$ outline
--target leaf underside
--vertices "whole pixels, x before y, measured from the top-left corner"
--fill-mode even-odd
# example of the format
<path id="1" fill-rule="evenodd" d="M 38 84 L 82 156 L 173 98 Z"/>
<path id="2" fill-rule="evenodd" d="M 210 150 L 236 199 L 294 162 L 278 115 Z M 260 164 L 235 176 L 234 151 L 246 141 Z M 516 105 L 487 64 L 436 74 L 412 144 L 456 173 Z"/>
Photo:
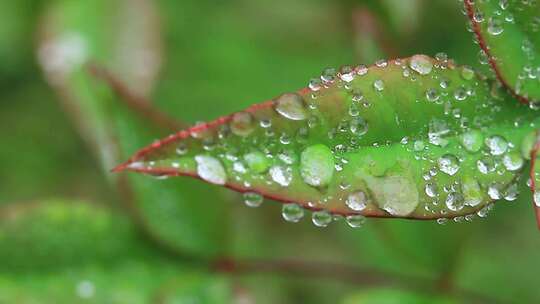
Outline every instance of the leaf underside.
<path id="1" fill-rule="evenodd" d="M 475 213 L 484 214 L 493 200 L 501 198 L 515 199 L 515 185 L 525 161 L 520 152 L 522 141 L 532 129 L 535 116 L 527 107 L 516 103 L 498 85 L 473 72 L 470 68 L 457 66 L 449 59 L 435 60 L 423 54 L 408 58 L 377 62 L 374 66 L 342 67 L 338 73 L 326 69 L 320 80 L 312 80 L 309 87 L 251 107 L 243 111 L 192 127 L 155 142 L 137 153 L 127 162 L 117 167 L 115 171 L 132 171 L 164 177 L 185 175 L 198 178 L 242 192 L 261 196 L 285 203 L 295 203 L 310 210 L 327 212 L 335 215 L 424 219 L 452 218 Z"/>
<path id="2" fill-rule="evenodd" d="M 506 86 L 523 102 L 540 102 L 540 2 L 536 1 L 505 0 L 501 1 L 479 1 L 465 0 L 465 6 L 477 39 L 486 59 L 494 70 L 499 80 Z"/>

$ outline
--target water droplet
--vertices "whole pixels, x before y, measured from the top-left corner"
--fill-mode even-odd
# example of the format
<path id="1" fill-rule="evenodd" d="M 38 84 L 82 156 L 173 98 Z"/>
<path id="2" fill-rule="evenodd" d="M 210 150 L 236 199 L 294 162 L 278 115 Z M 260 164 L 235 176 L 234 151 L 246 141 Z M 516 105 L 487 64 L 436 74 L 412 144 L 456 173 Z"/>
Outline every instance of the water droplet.
<path id="1" fill-rule="evenodd" d="M 444 146 L 446 145 L 448 141 L 442 137 L 446 135 L 450 132 L 450 131 L 449 127 L 446 121 L 441 119 L 433 118 L 432 118 L 429 124 L 429 129 L 428 134 L 429 142 L 434 145 L 440 146 Z"/>
<path id="2" fill-rule="evenodd" d="M 537 189 L 536 188 L 533 194 L 533 200 L 536 206 L 539 207 L 540 207 L 540 191 Z"/>
<path id="3" fill-rule="evenodd" d="M 336 74 L 337 74 L 335 69 L 330 67 L 324 69 L 321 75 L 321 79 L 324 83 L 329 84 L 335 81 Z"/>
<path id="4" fill-rule="evenodd" d="M 317 187 L 328 185 L 331 181 L 333 176 L 335 163 L 333 153 L 326 145 L 318 144 L 306 148 L 301 154 L 300 163 L 300 172 L 303 179 L 309 185 Z"/>
<path id="5" fill-rule="evenodd" d="M 253 151 L 248 153 L 243 156 L 244 160 L 252 172 L 259 174 L 265 173 L 269 168 L 271 164 L 270 160 L 261 152 L 257 151 Z"/>
<path id="6" fill-rule="evenodd" d="M 276 111 L 284 117 L 293 120 L 303 120 L 307 118 L 307 115 L 305 107 L 303 97 L 296 93 L 286 93 L 277 98 L 275 107 Z"/>
<path id="7" fill-rule="evenodd" d="M 511 152 L 503 156 L 503 163 L 506 169 L 510 171 L 516 171 L 522 168 L 524 164 L 524 161 L 520 153 L 516 152 Z"/>
<path id="8" fill-rule="evenodd" d="M 312 213 L 312 221 L 315 226 L 320 227 L 326 227 L 330 224 L 332 220 L 332 216 L 329 212 L 322 210 L 320 211 L 316 211 Z"/>
<path id="9" fill-rule="evenodd" d="M 494 171 L 495 169 L 495 164 L 493 159 L 489 157 L 485 157 L 477 161 L 477 167 L 480 173 L 481 172 L 483 174 L 487 174 Z"/>
<path id="10" fill-rule="evenodd" d="M 351 82 L 354 78 L 354 72 L 351 66 L 344 66 L 340 68 L 340 73 L 339 75 L 341 80 L 347 82 Z"/>
<path id="11" fill-rule="evenodd" d="M 362 191 L 357 191 L 348 195 L 347 199 L 346 200 L 346 204 L 351 210 L 358 211 L 362 211 L 366 208 L 369 201 L 367 195 Z"/>
<path id="12" fill-rule="evenodd" d="M 368 129 L 368 123 L 361 117 L 355 117 L 350 120 L 349 127 L 351 133 L 357 136 L 361 136 L 367 133 Z"/>
<path id="13" fill-rule="evenodd" d="M 418 73 L 422 75 L 426 75 L 430 73 L 432 71 L 433 65 L 432 61 L 431 60 L 428 56 L 419 54 L 421 55 L 415 55 L 411 57 L 409 64 L 410 68 Z"/>
<path id="14" fill-rule="evenodd" d="M 507 151 L 508 147 L 508 143 L 504 137 L 498 135 L 494 135 L 487 138 L 486 138 L 485 142 L 487 146 L 490 150 L 491 155 L 501 155 L 505 153 Z"/>
<path id="15" fill-rule="evenodd" d="M 461 69 L 461 77 L 466 80 L 472 80 L 475 74 L 474 70 L 469 66 L 463 66 Z"/>
<path id="16" fill-rule="evenodd" d="M 366 179 L 369 189 L 371 190 L 375 197 L 374 201 L 378 204 L 380 208 L 392 215 L 397 216 L 406 216 L 410 214 L 415 210 L 419 203 L 419 195 L 416 183 L 413 179 L 401 176 L 388 176 L 383 178 L 374 178 Z"/>
<path id="17" fill-rule="evenodd" d="M 440 170 L 441 171 L 451 176 L 455 175 L 458 171 L 460 167 L 459 164 L 459 160 L 455 155 L 449 154 L 445 154 L 438 159 L 438 166 Z"/>
<path id="18" fill-rule="evenodd" d="M 437 189 L 437 185 L 433 183 L 427 183 L 425 186 L 425 191 L 426 195 L 432 198 L 434 198 L 436 197 L 438 193 Z"/>
<path id="19" fill-rule="evenodd" d="M 205 155 L 196 155 L 195 159 L 197 163 L 197 172 L 200 177 L 204 180 L 210 183 L 221 185 L 225 184 L 227 179 L 227 175 L 223 166 L 219 160 L 211 156 Z"/>
<path id="20" fill-rule="evenodd" d="M 437 90 L 432 88 L 426 91 L 426 99 L 431 102 L 434 102 L 438 100 L 439 98 L 439 94 Z"/>
<path id="21" fill-rule="evenodd" d="M 176 153 L 181 156 L 186 155 L 188 153 L 188 149 L 185 143 L 179 143 L 176 149 Z"/>
<path id="22" fill-rule="evenodd" d="M 482 147 L 484 139 L 483 133 L 477 130 L 470 130 L 460 136 L 460 142 L 464 149 L 470 152 L 478 152 Z"/>
<path id="23" fill-rule="evenodd" d="M 317 78 L 314 78 L 310 80 L 308 84 L 309 89 L 314 92 L 319 91 L 321 88 L 321 80 Z"/>
<path id="24" fill-rule="evenodd" d="M 375 89 L 376 90 L 380 92 L 384 90 L 384 84 L 383 80 L 379 79 L 378 79 L 373 82 L 373 86 Z"/>
<path id="25" fill-rule="evenodd" d="M 368 69 L 366 65 L 361 64 L 356 67 L 356 73 L 360 76 L 366 75 L 368 73 Z"/>
<path id="26" fill-rule="evenodd" d="M 513 183 L 506 189 L 504 195 L 504 199 L 507 201 L 513 201 L 517 199 L 519 194 L 518 184 L 517 183 Z"/>
<path id="27" fill-rule="evenodd" d="M 488 25 L 487 29 L 488 33 L 494 36 L 501 34 L 504 30 L 502 21 L 499 18 L 495 17 L 491 17 L 488 21 Z"/>
<path id="28" fill-rule="evenodd" d="M 304 210 L 300 205 L 296 204 L 284 204 L 282 207 L 282 216 L 286 221 L 295 223 L 299 221 L 303 218 L 304 214 Z"/>
<path id="29" fill-rule="evenodd" d="M 454 92 L 454 98 L 459 101 L 462 101 L 466 99 L 468 95 L 467 94 L 467 90 L 463 87 L 458 87 Z"/>
<path id="30" fill-rule="evenodd" d="M 241 137 L 247 136 L 252 133 L 255 129 L 255 123 L 251 114 L 246 112 L 240 112 L 233 115 L 230 124 L 230 128 L 232 133 L 238 136 L 243 136 Z"/>
<path id="31" fill-rule="evenodd" d="M 262 204 L 264 200 L 263 196 L 258 193 L 254 192 L 247 192 L 243 194 L 244 199 L 244 203 L 249 207 L 254 207 L 252 208 L 258 207 Z"/>
<path id="32" fill-rule="evenodd" d="M 462 187 L 465 205 L 469 206 L 474 207 L 480 204 L 483 200 L 483 195 L 482 190 L 477 180 L 467 175 L 463 178 Z"/>
<path id="33" fill-rule="evenodd" d="M 357 228 L 362 227 L 365 223 L 366 219 L 364 216 L 360 215 L 351 215 L 346 217 L 346 221 L 349 226 L 353 228 Z"/>
<path id="34" fill-rule="evenodd" d="M 465 202 L 462 194 L 458 192 L 453 191 L 453 192 L 448 193 L 445 203 L 448 209 L 452 211 L 459 211 L 463 209 Z"/>
<path id="35" fill-rule="evenodd" d="M 488 195 L 491 199 L 496 200 L 498 200 L 502 198 L 502 196 L 500 192 L 499 187 L 497 184 L 492 184 L 488 186 Z"/>
<path id="36" fill-rule="evenodd" d="M 444 225 L 446 225 L 448 223 L 448 219 L 446 218 L 439 218 L 435 221 L 437 221 L 437 224 Z"/>
<path id="37" fill-rule="evenodd" d="M 292 170 L 290 167 L 286 167 L 279 165 L 275 165 L 270 168 L 270 175 L 273 181 L 284 187 L 289 186 L 292 181 Z"/>

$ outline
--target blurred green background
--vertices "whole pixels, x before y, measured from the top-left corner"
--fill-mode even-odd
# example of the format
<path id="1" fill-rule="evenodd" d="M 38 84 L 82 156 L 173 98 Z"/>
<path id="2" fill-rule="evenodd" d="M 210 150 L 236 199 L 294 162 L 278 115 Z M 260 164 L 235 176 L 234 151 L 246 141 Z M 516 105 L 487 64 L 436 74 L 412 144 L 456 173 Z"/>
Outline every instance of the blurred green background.
<path id="1" fill-rule="evenodd" d="M 268 201 L 256 210 L 243 205 L 241 195 L 187 178 L 157 180 L 149 177 L 108 173 L 113 166 L 153 140 L 172 132 L 161 128 L 129 109 L 104 83 L 90 76 L 84 64 L 91 61 L 107 67 L 139 94 L 150 98 L 158 109 L 188 124 L 215 118 L 306 85 L 308 80 L 327 66 L 373 62 L 381 58 L 445 52 L 457 61 L 488 72 L 478 62 L 478 53 L 459 1 L 437 0 L 300 0 L 294 1 L 230 0 L 0 0 L 0 163 L 0 303 L 349 303 L 539 303 L 538 276 L 540 265 L 540 243 L 525 185 L 518 201 L 498 203 L 487 219 L 445 225 L 397 220 L 369 220 L 363 228 L 353 229 L 339 221 L 326 228 L 316 228 L 306 219 L 295 225 L 282 220 L 279 205 Z M 235 257 L 239 267 L 215 270 L 215 264 L 221 257 Z"/>

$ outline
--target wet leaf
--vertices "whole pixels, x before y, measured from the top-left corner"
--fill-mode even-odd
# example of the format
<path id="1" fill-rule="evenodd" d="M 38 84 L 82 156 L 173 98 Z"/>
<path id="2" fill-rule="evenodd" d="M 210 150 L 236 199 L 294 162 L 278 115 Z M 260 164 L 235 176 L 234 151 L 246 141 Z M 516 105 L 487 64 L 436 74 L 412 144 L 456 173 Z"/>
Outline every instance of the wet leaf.
<path id="1" fill-rule="evenodd" d="M 342 67 L 339 73 L 332 69 L 325 70 L 319 79 L 311 80 L 309 87 L 294 93 L 288 93 L 240 112 L 178 132 L 141 150 L 127 162 L 117 167 L 116 171 L 127 170 L 161 176 L 189 175 L 242 192 L 256 193 L 285 203 L 295 203 L 305 208 L 334 214 L 425 219 L 457 217 L 479 211 L 491 201 L 502 198 L 519 175 L 523 162 L 519 149 L 522 140 L 532 127 L 527 123 L 535 118 L 527 107 L 509 102 L 511 98 L 494 83 L 473 72 L 470 68 L 457 66 L 445 59 L 438 61 L 423 55 L 416 55 L 410 58 L 377 62 L 374 66 Z M 284 209 L 284 217 L 295 222 L 304 215 L 292 205 Z M 326 213 L 315 212 L 314 223 L 320 226 L 327 226 Z"/>
<path id="2" fill-rule="evenodd" d="M 483 53 L 482 60 L 488 61 L 500 81 L 514 92 L 523 102 L 540 101 L 540 3 L 536 1 L 503 0 L 497 1 L 479 1 L 465 0 L 465 5 L 478 41 Z"/>

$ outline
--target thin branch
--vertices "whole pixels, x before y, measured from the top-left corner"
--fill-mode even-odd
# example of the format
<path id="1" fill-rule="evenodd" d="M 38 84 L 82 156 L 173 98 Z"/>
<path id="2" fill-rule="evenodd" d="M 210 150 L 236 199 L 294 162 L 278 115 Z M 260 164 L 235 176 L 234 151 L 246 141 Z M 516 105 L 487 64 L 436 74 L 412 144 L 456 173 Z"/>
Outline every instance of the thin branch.
<path id="1" fill-rule="evenodd" d="M 127 106 L 129 108 L 144 118 L 150 121 L 155 125 L 161 128 L 167 129 L 169 131 L 175 131 L 187 128 L 188 125 L 173 118 L 155 108 L 150 101 L 143 97 L 136 94 L 130 90 L 126 84 L 104 67 L 92 62 L 87 64 L 87 69 L 92 76 L 105 82 L 120 98 Z"/>

